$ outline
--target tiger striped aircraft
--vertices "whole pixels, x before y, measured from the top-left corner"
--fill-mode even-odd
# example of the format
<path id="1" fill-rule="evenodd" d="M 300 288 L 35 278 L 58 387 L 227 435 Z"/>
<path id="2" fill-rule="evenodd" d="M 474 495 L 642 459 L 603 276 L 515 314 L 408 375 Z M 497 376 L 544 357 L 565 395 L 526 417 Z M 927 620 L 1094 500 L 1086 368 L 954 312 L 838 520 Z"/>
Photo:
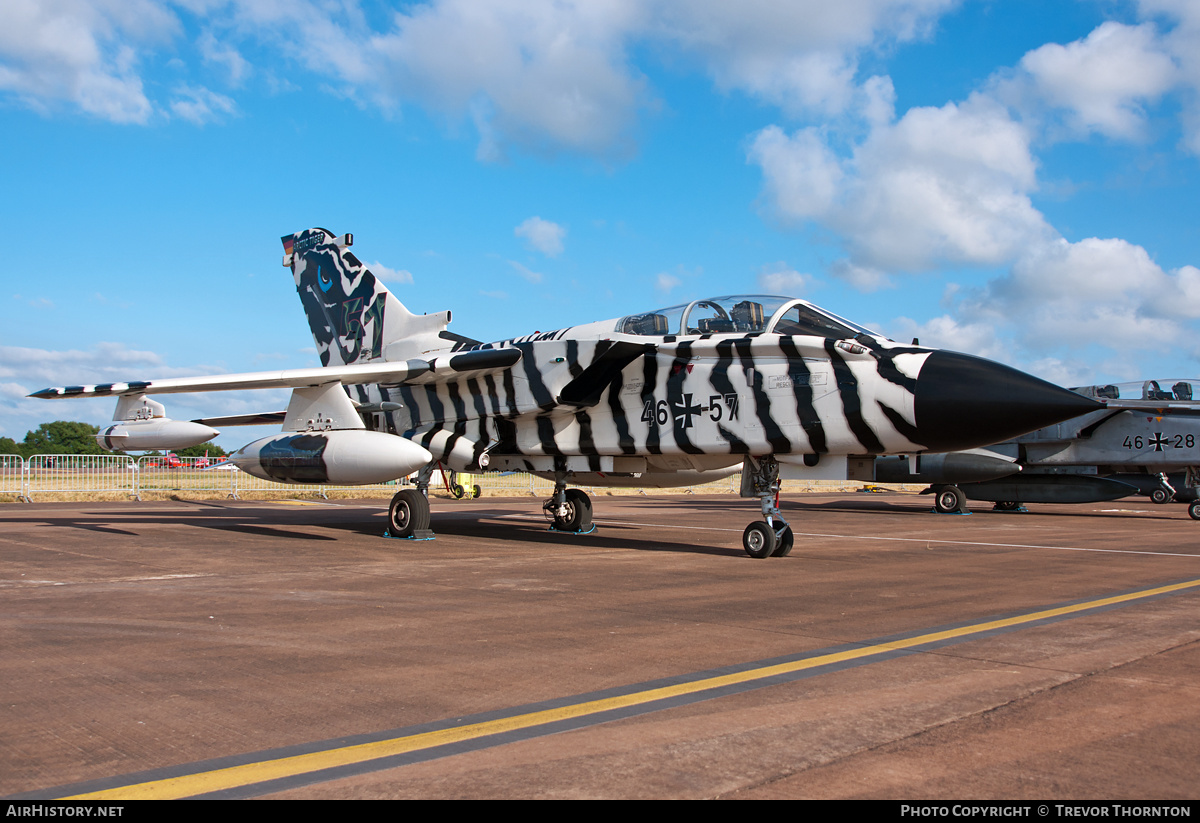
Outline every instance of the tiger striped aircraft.
<path id="1" fill-rule="evenodd" d="M 416 474 L 415 486 L 396 493 L 389 508 L 389 533 L 399 537 L 431 537 L 427 486 L 437 465 L 468 472 L 523 470 L 554 479 L 555 491 L 543 507 L 556 530 L 579 533 L 593 530 L 591 499 L 576 486 L 664 486 L 696 484 L 741 472 L 741 496 L 759 499 L 763 518 L 746 526 L 742 545 L 752 557 L 784 556 L 793 548 L 793 534 L 777 506 L 780 478 L 873 480 L 875 456 L 949 452 L 991 444 L 1099 408 L 1096 402 L 995 362 L 959 353 L 899 344 L 797 298 L 752 295 L 718 297 L 488 344 L 448 332 L 451 311 L 414 315 L 348 250 L 353 237 L 315 228 L 284 237 L 284 265 L 290 268 L 320 355 L 321 368 L 51 388 L 30 395 L 43 398 L 117 396 L 117 414 L 97 439 L 109 449 L 180 448 L 215 437 L 214 427 L 282 422 L 282 433 L 253 441 L 230 458 L 253 476 L 295 484 L 371 484 Z M 173 422 L 150 394 L 281 387 L 293 389 L 287 411 Z"/>

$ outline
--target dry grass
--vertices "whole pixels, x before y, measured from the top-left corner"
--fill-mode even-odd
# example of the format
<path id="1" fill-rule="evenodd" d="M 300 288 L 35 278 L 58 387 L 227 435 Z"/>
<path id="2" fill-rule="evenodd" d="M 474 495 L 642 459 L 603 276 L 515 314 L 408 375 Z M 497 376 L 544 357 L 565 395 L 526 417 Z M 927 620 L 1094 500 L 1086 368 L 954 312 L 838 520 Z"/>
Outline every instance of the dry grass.
<path id="1" fill-rule="evenodd" d="M 399 487 L 366 487 L 358 489 L 330 489 L 323 494 L 315 487 L 292 486 L 275 489 L 238 490 L 238 500 L 323 500 L 370 499 L 389 500 Z M 782 491 L 786 494 L 817 494 L 859 492 L 870 486 L 882 491 L 915 493 L 921 491 L 925 486 L 912 484 L 866 484 L 859 482 L 831 481 L 784 481 Z M 658 489 L 583 487 L 594 496 L 721 495 L 737 497 L 737 490 L 731 490 L 730 480 L 693 487 Z M 32 499 L 38 502 L 125 501 L 134 499 L 128 491 L 72 491 L 64 492 L 36 491 L 31 493 Z M 141 501 L 195 500 L 224 500 L 230 497 L 227 491 L 177 488 L 140 491 Z M 485 478 L 481 484 L 483 497 L 500 498 L 525 497 L 541 499 L 550 495 L 552 486 L 548 483 L 536 483 L 534 492 L 527 489 L 490 488 Z M 444 488 L 439 486 L 430 488 L 430 496 L 436 499 L 454 499 Z M 0 493 L 0 504 L 21 502 L 19 493 Z"/>

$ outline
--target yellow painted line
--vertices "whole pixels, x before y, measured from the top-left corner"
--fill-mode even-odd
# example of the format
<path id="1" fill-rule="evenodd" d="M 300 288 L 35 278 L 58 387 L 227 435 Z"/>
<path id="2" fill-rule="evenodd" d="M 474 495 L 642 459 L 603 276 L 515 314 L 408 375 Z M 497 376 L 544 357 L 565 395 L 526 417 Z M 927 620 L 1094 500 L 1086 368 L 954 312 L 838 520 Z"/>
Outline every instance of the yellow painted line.
<path id="1" fill-rule="evenodd" d="M 441 730 L 145 782 L 61 798 L 65 800 L 101 800 L 178 799 L 380 759 L 444 745 L 514 731 L 797 672 L 937 642 L 959 638 L 1199 587 L 1199 579 L 1030 613 L 799 660 L 642 691 Z"/>

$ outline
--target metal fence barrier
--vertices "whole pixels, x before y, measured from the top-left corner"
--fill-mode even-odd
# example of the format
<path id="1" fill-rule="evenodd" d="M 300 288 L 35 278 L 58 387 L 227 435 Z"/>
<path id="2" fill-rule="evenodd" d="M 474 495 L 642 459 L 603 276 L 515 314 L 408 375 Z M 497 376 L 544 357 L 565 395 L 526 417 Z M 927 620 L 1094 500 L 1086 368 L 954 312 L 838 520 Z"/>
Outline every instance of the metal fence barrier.
<path id="1" fill-rule="evenodd" d="M 127 455 L 34 455 L 25 462 L 25 498 L 32 498 L 33 494 L 90 493 L 118 493 L 137 497 L 138 479 L 138 465 Z"/>
<path id="2" fill-rule="evenodd" d="M 138 473 L 139 477 L 138 496 L 143 492 L 195 491 L 222 492 L 231 497 L 237 497 L 237 475 L 242 473 L 232 465 L 216 459 L 204 457 L 188 457 L 182 458 L 171 455 L 158 456 L 143 456 L 138 461 Z"/>
<path id="3" fill-rule="evenodd" d="M 0 455 L 0 494 L 13 495 L 22 500 L 28 500 L 26 486 L 26 462 L 18 455 L 6 455 Z"/>
<path id="4" fill-rule="evenodd" d="M 411 478 L 364 486 L 295 485 L 267 481 L 248 474 L 218 458 L 181 458 L 171 455 L 141 457 L 137 460 L 125 455 L 35 455 L 26 460 L 17 455 L 0 455 L 0 495 L 12 495 L 27 501 L 34 495 L 75 494 L 121 494 L 140 500 L 143 493 L 195 492 L 218 493 L 236 499 L 242 495 L 316 493 L 326 498 L 329 492 L 389 495 L 411 482 Z M 548 497 L 553 493 L 554 481 L 523 472 L 485 473 L 475 474 L 459 473 L 456 479 L 469 496 L 477 484 L 484 494 Z M 712 494 L 739 493 L 740 474 L 731 477 L 676 491 L 688 494 Z M 787 481 L 785 488 L 789 491 L 815 491 L 821 484 Z M 447 485 L 442 472 L 435 471 L 431 480 L 431 490 L 443 489 Z M 579 486 L 589 493 L 608 489 L 601 487 Z M 662 489 L 640 489 L 642 494 L 658 492 Z M 629 488 L 628 493 L 638 493 L 638 488 Z"/>

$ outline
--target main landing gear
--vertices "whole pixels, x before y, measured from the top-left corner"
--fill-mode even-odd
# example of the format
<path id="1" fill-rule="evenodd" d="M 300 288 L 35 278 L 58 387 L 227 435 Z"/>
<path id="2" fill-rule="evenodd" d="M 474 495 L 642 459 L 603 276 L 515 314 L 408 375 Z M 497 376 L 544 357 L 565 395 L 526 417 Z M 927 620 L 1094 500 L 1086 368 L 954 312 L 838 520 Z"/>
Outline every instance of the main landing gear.
<path id="1" fill-rule="evenodd" d="M 1194 467 L 1189 466 L 1186 470 L 1184 484 L 1188 492 L 1188 496 L 1193 496 L 1200 485 L 1200 472 Z M 1188 508 L 1188 514 L 1194 520 L 1200 521 L 1200 499 L 1196 499 L 1189 503 Z"/>
<path id="2" fill-rule="evenodd" d="M 792 529 L 782 517 L 778 507 L 779 483 L 779 464 L 772 456 L 759 458 L 747 457 L 744 467 L 742 497 L 760 497 L 764 520 L 753 522 L 747 526 L 743 534 L 743 548 L 750 557 L 760 559 L 775 556 L 780 557 L 787 556 L 793 548 L 794 540 Z"/>
<path id="3" fill-rule="evenodd" d="M 1158 478 L 1160 485 L 1153 490 L 1150 495 L 1152 502 L 1156 504 L 1164 504 L 1169 502 L 1175 498 L 1176 494 L 1176 490 L 1170 483 L 1167 474 L 1165 473 L 1159 473 Z"/>
<path id="4" fill-rule="evenodd" d="M 388 517 L 388 529 L 385 533 L 385 537 L 420 540 L 429 540 L 436 537 L 430 527 L 430 510 L 428 498 L 428 489 L 433 469 L 432 464 L 418 471 L 416 488 L 407 488 L 395 494 L 389 506 Z"/>
<path id="5" fill-rule="evenodd" d="M 543 504 L 543 509 L 552 522 L 551 530 L 575 533 L 587 533 L 594 530 L 592 501 L 586 493 L 579 489 L 567 489 L 565 483 L 565 473 L 556 473 L 556 481 L 554 495 Z"/>
<path id="6" fill-rule="evenodd" d="M 389 526 L 387 536 L 409 539 L 432 539 L 434 535 L 430 528 L 430 509 L 428 499 L 419 489 L 408 488 L 398 492 L 393 498 L 389 506 L 388 522 Z"/>
<path id="7" fill-rule="evenodd" d="M 956 485 L 946 485 L 935 489 L 935 498 L 934 502 L 935 510 L 940 513 L 967 513 L 965 507 L 966 496 Z"/>

